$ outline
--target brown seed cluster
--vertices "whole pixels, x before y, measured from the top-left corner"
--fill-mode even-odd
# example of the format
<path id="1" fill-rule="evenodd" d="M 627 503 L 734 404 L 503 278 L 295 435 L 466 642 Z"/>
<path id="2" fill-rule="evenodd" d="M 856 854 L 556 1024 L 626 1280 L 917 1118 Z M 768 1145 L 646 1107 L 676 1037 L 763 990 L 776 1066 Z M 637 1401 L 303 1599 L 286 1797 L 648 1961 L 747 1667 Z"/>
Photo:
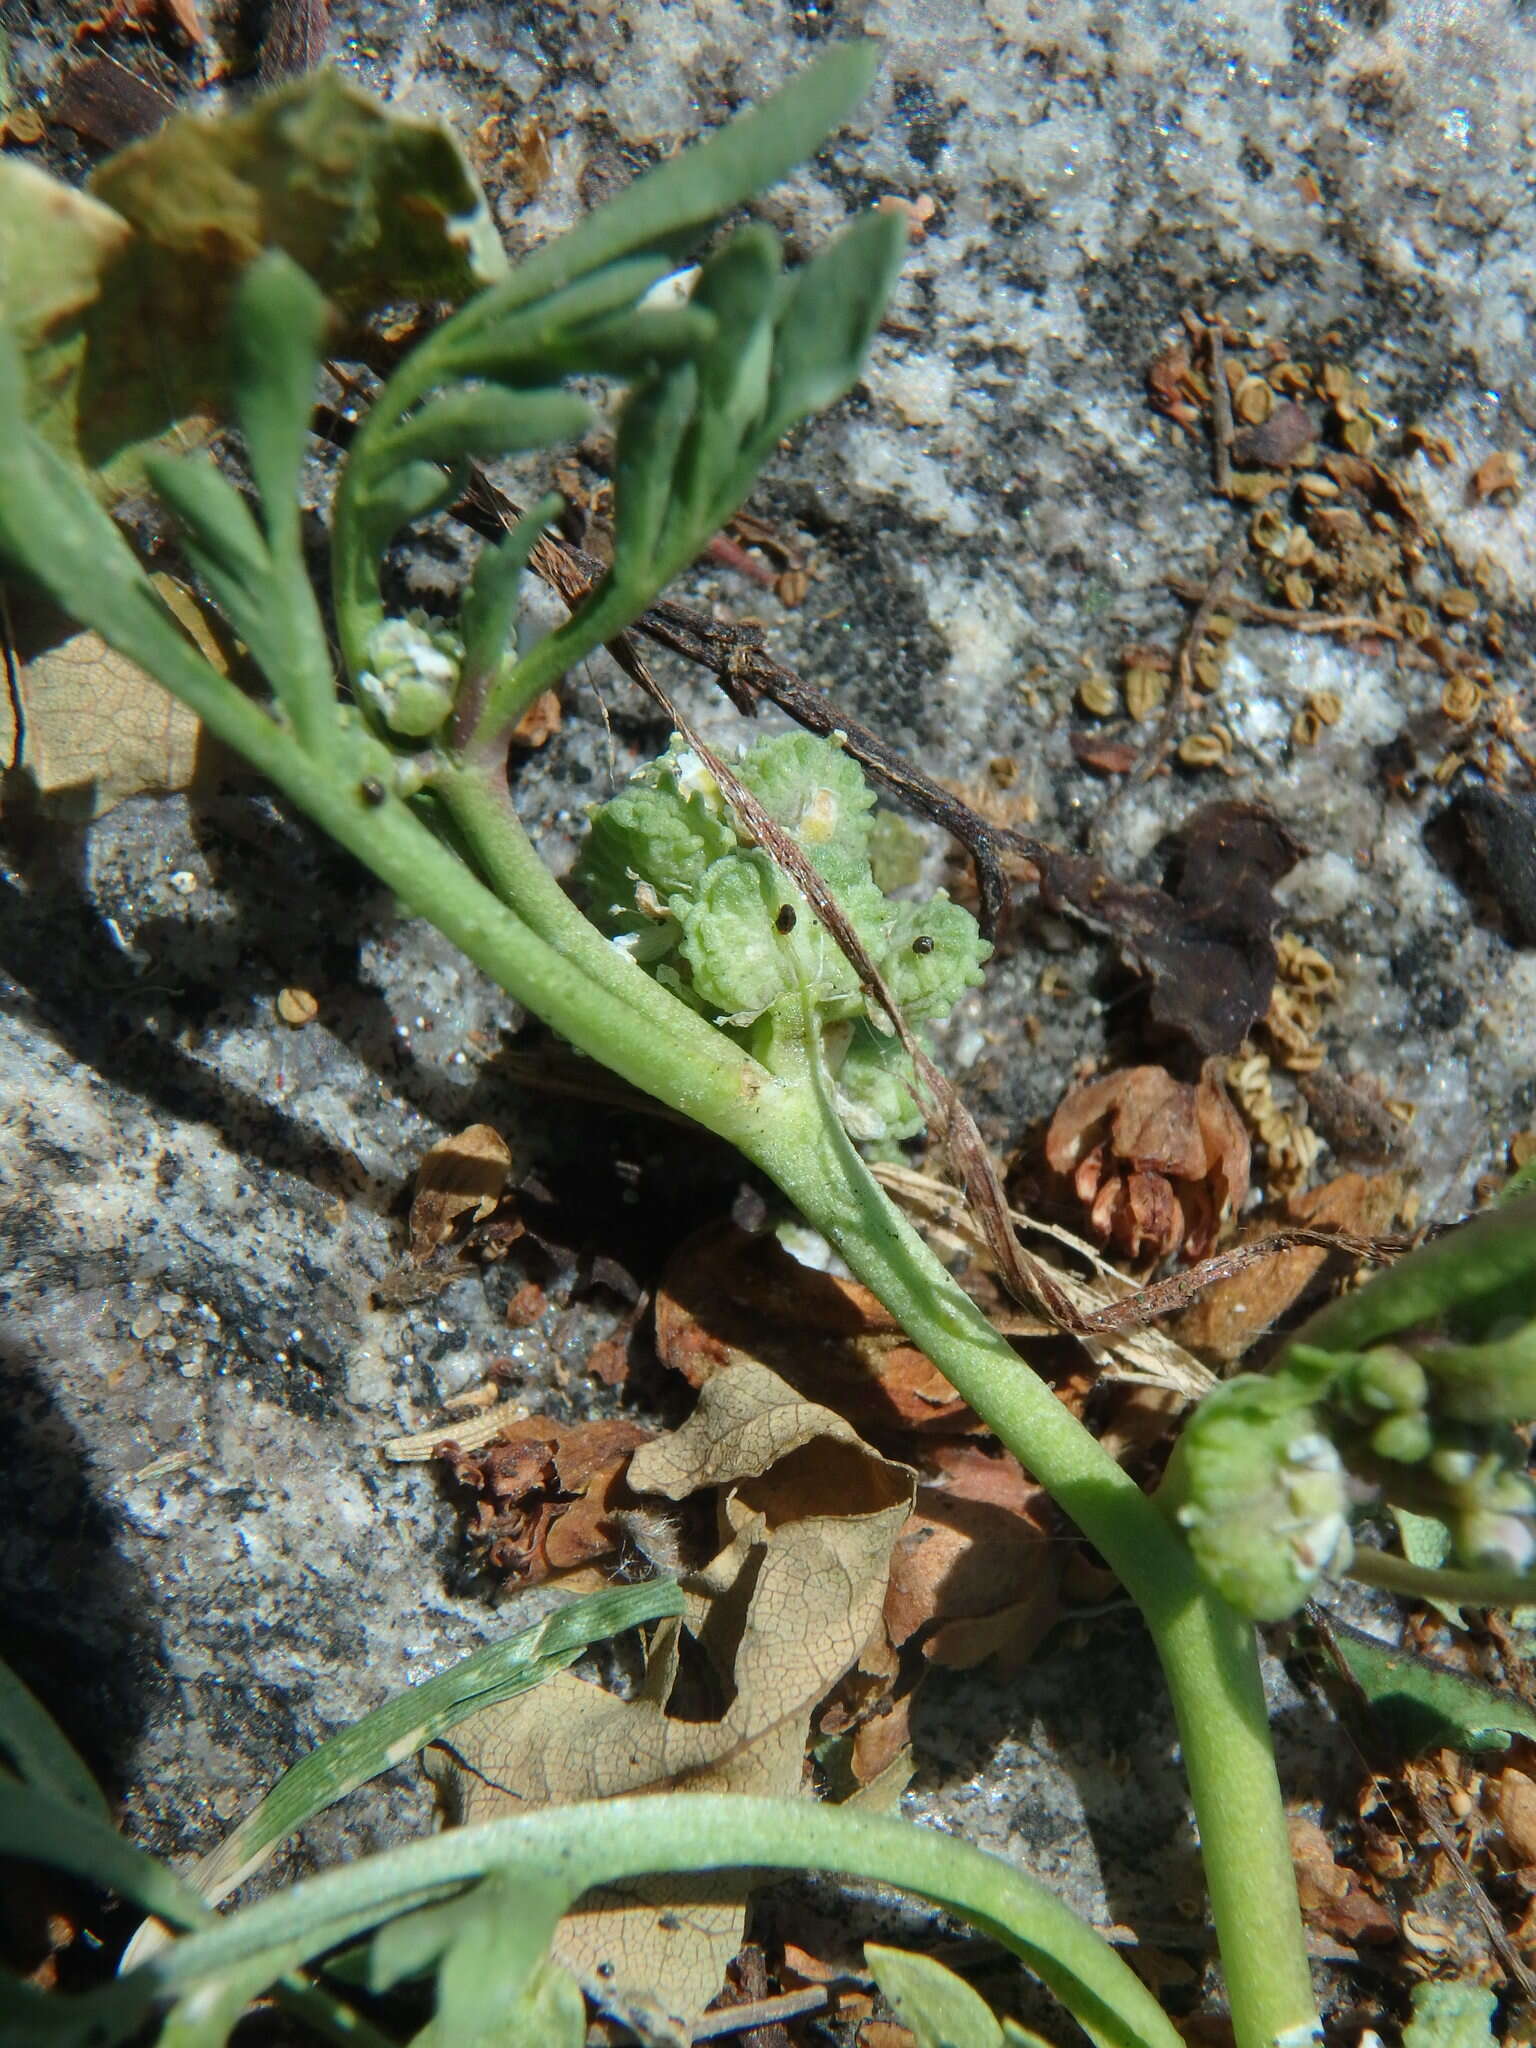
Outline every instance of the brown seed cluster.
<path id="1" fill-rule="evenodd" d="M 1233 599 L 1238 615 L 1351 633 L 1358 641 L 1395 644 L 1402 667 L 1440 673 L 1439 711 L 1446 723 L 1445 777 L 1473 757 L 1497 781 L 1517 761 L 1536 776 L 1536 758 L 1520 736 L 1530 730 L 1497 692 L 1489 663 L 1504 653 L 1504 622 L 1495 606 L 1501 574 L 1485 554 L 1467 584 L 1446 573 L 1446 559 L 1406 460 L 1418 453 L 1439 467 L 1455 461 L 1457 452 L 1442 434 L 1412 425 L 1399 437 L 1354 369 L 1328 353 L 1340 337 L 1325 334 L 1320 355 L 1307 361 L 1278 339 L 1224 325 L 1219 330 L 1189 313 L 1185 334 L 1153 364 L 1148 381 L 1152 405 L 1188 432 L 1208 431 L 1222 440 L 1217 486 L 1253 510 L 1248 525 L 1249 561 L 1270 607 Z M 1468 501 L 1508 506 L 1518 498 L 1522 481 L 1517 459 L 1501 450 L 1485 459 L 1467 480 Z M 1338 698 L 1328 693 L 1309 699 L 1292 723 L 1293 744 L 1315 746 L 1342 711 Z M 1187 766 L 1218 766 L 1224 758 L 1217 729 L 1192 734 L 1179 754 Z M 1223 643 L 1212 630 L 1199 652 L 1211 687 L 1218 681 Z"/>

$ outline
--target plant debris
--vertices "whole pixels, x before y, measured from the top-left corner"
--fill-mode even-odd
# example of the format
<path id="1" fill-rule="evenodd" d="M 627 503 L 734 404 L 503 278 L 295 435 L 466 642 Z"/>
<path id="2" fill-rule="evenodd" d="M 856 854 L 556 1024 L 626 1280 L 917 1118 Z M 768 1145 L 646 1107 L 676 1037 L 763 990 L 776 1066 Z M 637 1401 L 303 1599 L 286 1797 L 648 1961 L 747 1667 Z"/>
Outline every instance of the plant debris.
<path id="1" fill-rule="evenodd" d="M 475 1496 L 467 1537 L 471 1555 L 484 1568 L 515 1584 L 531 1584 L 617 1555 L 627 1538 L 622 1514 L 638 1505 L 624 1483 L 632 1452 L 651 1440 L 654 1433 L 626 1420 L 602 1420 L 568 1424 L 530 1416 L 506 1424 L 493 1442 L 471 1451 L 448 1439 L 436 1451 L 457 1484 Z"/>
<path id="2" fill-rule="evenodd" d="M 471 1224 L 486 1221 L 499 1206 L 511 1169 L 512 1155 L 505 1141 L 492 1126 L 478 1123 L 432 1146 L 419 1162 L 409 1220 L 410 1258 L 419 1265 L 451 1241 L 466 1217 Z"/>
<path id="3" fill-rule="evenodd" d="M 1150 1012 L 1155 1025 L 1185 1037 L 1204 1055 L 1234 1052 L 1269 1007 L 1276 971 L 1271 935 L 1280 915 L 1272 890 L 1305 850 L 1283 823 L 1263 804 L 1221 801 L 1201 807 L 1171 837 L 1163 887 L 1120 883 L 1092 858 L 1051 852 L 1040 861 L 1042 901 L 1051 909 L 1066 912 L 1116 941 L 1126 962 L 1151 983 Z"/>
<path id="4" fill-rule="evenodd" d="M 1158 1260 L 1176 1253 L 1192 1263 L 1212 1251 L 1222 1223 L 1239 1208 L 1248 1190 L 1250 1154 L 1248 1137 L 1211 1062 L 1195 1086 L 1178 1081 L 1161 1066 L 1143 1066 L 1117 1071 L 1073 1089 L 1057 1108 L 1046 1136 L 1046 1159 L 1055 1172 L 1069 1179 L 1076 1198 L 1087 1207 L 1090 1227 L 1101 1242 L 1113 1241 L 1129 1258 Z"/>
<path id="5" fill-rule="evenodd" d="M 430 1766 L 456 1818 L 470 1823 L 517 1811 L 520 1806 L 678 1787 L 791 1794 L 800 1792 L 811 1713 L 880 1628 L 891 1548 L 912 1507 L 912 1474 L 869 1450 L 842 1418 L 802 1397 L 756 1360 L 743 1357 L 705 1382 L 694 1414 L 676 1433 L 643 1446 L 631 1458 L 627 1482 L 635 1494 L 678 1504 L 718 1490 L 717 1551 L 683 1582 L 688 1605 L 682 1624 L 665 1624 L 653 1640 L 638 1695 L 625 1701 L 566 1674 L 463 1723 Z M 717 1993 L 742 1937 L 745 1892 L 741 1877 L 686 1881 L 664 1879 L 615 1889 L 562 1921 L 555 1948 L 600 2007 L 620 2017 L 641 2016 L 666 2039 L 681 2039 Z"/>
<path id="6" fill-rule="evenodd" d="M 816 1270 L 794 1258 L 773 1235 L 751 1236 L 730 1223 L 708 1225 L 678 1249 L 664 1271 L 656 1300 L 656 1344 L 661 1361 L 700 1389 L 744 1352 L 757 1356 L 803 1393 L 824 1400 L 856 1427 L 880 1432 L 964 1434 L 982 1427 L 972 1411 L 866 1287 L 852 1280 Z"/>
<path id="7" fill-rule="evenodd" d="M 1198 1353 L 1224 1363 L 1235 1362 L 1300 1299 L 1330 1259 L 1323 1248 L 1295 1247 L 1244 1273 L 1216 1283 L 1176 1323 L 1178 1339 Z M 1391 1229 L 1406 1192 L 1402 1178 L 1394 1173 L 1370 1178 L 1350 1172 L 1288 1202 L 1285 1211 L 1292 1221 L 1320 1226 L 1332 1225 L 1360 1237 L 1380 1237 Z M 1257 1235 L 1266 1226 L 1256 1225 L 1248 1235 Z"/>
<path id="8" fill-rule="evenodd" d="M 8 783 L 0 802 L 9 809 L 21 798 L 46 801 L 55 817 L 97 818 L 131 797 L 185 790 L 212 778 L 224 761 L 223 751 L 208 740 L 196 715 L 93 632 L 81 632 L 19 661 L 7 650 L 10 688 L 0 695 L 0 770 Z M 154 579 L 159 595 L 209 660 L 224 668 L 224 656 L 190 593 L 163 574 Z"/>

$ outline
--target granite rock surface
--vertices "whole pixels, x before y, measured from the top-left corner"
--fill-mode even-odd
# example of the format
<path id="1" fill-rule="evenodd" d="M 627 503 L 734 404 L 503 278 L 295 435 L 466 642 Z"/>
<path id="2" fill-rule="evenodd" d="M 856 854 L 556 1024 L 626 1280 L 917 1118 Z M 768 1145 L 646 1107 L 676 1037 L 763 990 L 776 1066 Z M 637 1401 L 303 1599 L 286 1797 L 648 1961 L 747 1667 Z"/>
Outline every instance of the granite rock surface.
<path id="1" fill-rule="evenodd" d="M 1082 844 L 1108 792 L 1071 754 L 1079 685 L 1130 641 L 1172 641 L 1186 615 L 1165 579 L 1207 576 L 1237 517 L 1211 490 L 1208 450 L 1148 410 L 1145 371 L 1193 305 L 1349 363 L 1387 423 L 1445 435 L 1453 460 L 1413 459 L 1454 575 L 1496 577 L 1506 629 L 1497 687 L 1530 695 L 1536 501 L 1476 502 L 1467 479 L 1497 449 L 1530 459 L 1536 423 L 1536 22 L 1516 0 L 1402 0 L 1389 4 L 839 0 L 824 6 L 645 0 L 573 6 L 357 3 L 333 8 L 333 52 L 346 74 L 466 138 L 514 254 L 794 69 L 829 35 L 867 30 L 886 45 L 880 85 L 847 133 L 764 202 L 763 213 L 806 249 L 872 200 L 899 198 L 927 214 L 861 388 L 779 454 L 753 505 L 807 555 L 813 580 L 796 609 L 719 567 L 693 573 L 683 596 L 766 624 L 776 653 L 948 780 L 1010 779 L 1015 815 L 1064 845 Z M 621 1235 L 642 1277 L 691 1218 L 730 1203 L 737 1176 L 704 1148 L 682 1173 L 665 1129 L 517 1090 L 496 1065 L 512 1007 L 339 855 L 255 790 L 126 804 L 93 826 L 12 834 L 0 910 L 0 1171 L 9 1437 L 0 1550 L 9 1646 L 122 1796 L 130 1829 L 162 1852 L 204 1850 L 303 1747 L 508 1623 L 464 1570 L 452 1506 L 425 1469 L 384 1464 L 379 1442 L 427 1420 L 501 1358 L 520 1397 L 571 1413 L 617 1406 L 581 1369 L 620 1311 L 566 1262 L 540 1323 L 510 1330 L 504 1270 L 401 1302 L 402 1204 L 416 1158 L 441 1133 L 482 1118 L 507 1134 L 518 1171 L 557 1185 L 575 1254 Z M 1440 679 L 1323 635 L 1243 627 L 1214 706 L 1233 738 L 1227 777 L 1175 769 L 1127 794 L 1102 851 L 1122 875 L 1147 879 L 1160 834 L 1213 793 L 1271 803 L 1311 849 L 1284 888 L 1286 922 L 1338 971 L 1324 1036 L 1331 1066 L 1417 1108 L 1402 1145 L 1426 1217 L 1457 1215 L 1536 1109 L 1536 953 L 1435 849 L 1441 788 L 1393 794 L 1378 754 L 1439 697 Z M 1060 1636 L 1017 1687 L 970 1679 L 936 1690 L 920 1721 L 916 1811 L 1033 1863 L 1097 1920 L 1164 1922 L 1191 1880 L 1170 1729 L 1140 1636 L 1117 1618 L 1079 1625 L 1096 1678 Z M 1026 909 L 986 988 L 968 1000 L 946 1050 L 993 1140 L 1007 1148 L 1061 1097 L 1079 1059 L 1124 1044 L 1096 945 Z M 596 661 L 566 686 L 564 731 L 522 774 L 519 800 L 553 863 L 569 862 L 582 809 L 665 737 L 616 672 Z M 403 1775 L 310 1836 L 303 1858 L 358 1852 L 424 1819 L 425 1795 Z M 18 78 L 43 92 L 65 58 L 47 10 L 4 8 Z M 527 202 L 503 146 L 528 121 L 547 137 L 551 173 Z M 668 674 L 717 742 L 739 725 L 701 678 Z M 400 562 L 420 598 L 456 572 L 451 538 Z M 1341 710 L 1315 747 L 1292 743 L 1295 713 L 1324 692 Z M 316 1021 L 290 1029 L 274 1003 L 291 986 L 316 996 Z M 642 1375 L 630 1406 L 666 1397 Z"/>

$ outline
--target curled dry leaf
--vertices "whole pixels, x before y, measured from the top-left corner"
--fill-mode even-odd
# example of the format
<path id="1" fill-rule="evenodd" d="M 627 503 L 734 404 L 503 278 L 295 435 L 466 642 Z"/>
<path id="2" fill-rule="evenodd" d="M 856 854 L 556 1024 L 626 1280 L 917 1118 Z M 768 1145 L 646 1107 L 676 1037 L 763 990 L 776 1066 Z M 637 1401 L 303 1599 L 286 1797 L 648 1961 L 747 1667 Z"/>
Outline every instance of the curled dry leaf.
<path id="1" fill-rule="evenodd" d="M 507 1424 L 496 1441 L 472 1451 L 446 1440 L 438 1451 L 457 1481 L 477 1496 L 467 1537 L 472 1551 L 487 1568 L 526 1585 L 614 1554 L 622 1547 L 626 1530 L 617 1516 L 635 1505 L 624 1480 L 632 1452 L 651 1440 L 651 1432 L 623 1419 L 569 1424 L 542 1417 L 527 1417 Z"/>
<path id="2" fill-rule="evenodd" d="M 1159 1258 L 1178 1253 L 1191 1262 L 1205 1257 L 1214 1246 L 1222 1220 L 1240 1206 L 1249 1185 L 1250 1146 L 1247 1134 L 1211 1064 L 1194 1087 L 1178 1081 L 1162 1067 L 1144 1066 L 1116 1071 L 1072 1090 L 1057 1109 L 1046 1136 L 1046 1160 L 1056 1173 L 1069 1177 L 1076 1197 L 1088 1207 L 1090 1226 L 1101 1241 L 1116 1243 L 1130 1258 Z"/>
<path id="3" fill-rule="evenodd" d="M 488 1219 L 500 1201 L 511 1169 L 511 1151 L 494 1127 L 477 1123 L 432 1146 L 419 1163 L 409 1220 L 410 1256 L 419 1263 L 449 1241 L 465 1216 L 474 1224 Z"/>
<path id="4" fill-rule="evenodd" d="M 1306 1818 L 1293 1818 L 1289 1824 L 1292 1854 L 1304 1918 L 1310 1928 L 1356 1946 L 1395 1942 L 1399 1929 L 1390 1911 L 1368 1888 L 1358 1873 L 1337 1862 L 1326 1832 L 1316 1823 Z"/>
<path id="5" fill-rule="evenodd" d="M 1161 887 L 1121 883 L 1092 858 L 1037 850 L 1041 897 L 1047 908 L 1067 913 L 1116 941 L 1127 964 L 1151 981 L 1151 1021 L 1188 1039 L 1205 1055 L 1233 1052 L 1268 1008 L 1276 974 L 1272 934 L 1280 912 L 1272 888 L 1305 851 L 1276 815 L 1261 804 L 1222 801 L 1204 806 L 1183 823 L 1169 843 L 1170 857 Z"/>
<path id="6" fill-rule="evenodd" d="M 913 1474 L 870 1451 L 841 1417 L 803 1398 L 764 1365 L 744 1358 L 706 1379 L 694 1414 L 674 1435 L 644 1444 L 631 1459 L 627 1482 L 636 1495 L 681 1503 L 702 1490 L 719 1490 L 718 1554 L 683 1583 L 688 1605 L 683 1621 L 657 1633 L 638 1696 L 623 1701 L 565 1673 L 462 1724 L 430 1765 L 457 1818 L 475 1822 L 541 1804 L 679 1787 L 791 1795 L 800 1791 L 811 1712 L 862 1653 L 880 1624 L 891 1547 L 912 1506 Z M 561 1924 L 556 1951 L 606 2010 L 638 2016 L 663 2040 L 688 2041 L 692 2023 L 716 1994 L 742 1934 L 745 1885 L 729 1876 L 687 1882 L 667 1879 L 592 1896 Z"/>
<path id="7" fill-rule="evenodd" d="M 935 1446 L 938 1481 L 920 1485 L 915 1506 L 896 1543 L 884 1616 L 891 1641 L 898 1647 L 919 1636 L 924 1655 L 933 1663 L 968 1669 L 995 1654 L 1006 1668 L 1025 1662 L 1058 1616 L 1058 1551 L 1048 1538 L 1049 1505 L 1043 1492 L 1008 1454 L 993 1455 L 977 1443 Z"/>
<path id="8" fill-rule="evenodd" d="M 709 1225 L 680 1247 L 663 1275 L 656 1302 L 656 1342 L 661 1360 L 698 1388 L 743 1352 L 762 1359 L 793 1386 L 813 1391 L 858 1427 L 880 1431 L 979 1432 L 984 1426 L 922 1352 L 915 1348 L 873 1294 L 856 1282 L 801 1265 L 773 1236 L 752 1237 L 733 1224 Z"/>
<path id="9" fill-rule="evenodd" d="M 1331 1255 L 1325 1248 L 1298 1247 L 1282 1252 L 1230 1278 L 1213 1283 L 1199 1302 L 1181 1317 L 1175 1329 L 1180 1342 L 1221 1362 L 1235 1361 L 1298 1300 Z M 1380 1236 L 1391 1228 L 1402 1203 L 1406 1187 L 1400 1174 L 1369 1176 L 1349 1172 L 1309 1192 L 1291 1197 L 1286 1208 L 1292 1222 L 1316 1226 L 1332 1226 L 1360 1237 Z M 1270 1225 L 1257 1226 L 1252 1235 L 1264 1236 Z"/>

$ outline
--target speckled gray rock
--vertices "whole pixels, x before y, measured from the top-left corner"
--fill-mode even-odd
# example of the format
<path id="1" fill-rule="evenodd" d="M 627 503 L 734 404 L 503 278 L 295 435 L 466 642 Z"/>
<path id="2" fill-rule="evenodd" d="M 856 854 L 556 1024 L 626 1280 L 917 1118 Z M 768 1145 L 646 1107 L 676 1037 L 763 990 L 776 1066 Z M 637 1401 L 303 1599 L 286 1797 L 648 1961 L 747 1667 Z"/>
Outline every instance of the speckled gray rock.
<path id="1" fill-rule="evenodd" d="M 1236 522 L 1209 490 L 1205 454 L 1150 417 L 1142 379 L 1184 305 L 1198 300 L 1302 345 L 1331 329 L 1383 414 L 1448 434 L 1457 461 L 1416 475 L 1462 574 L 1486 554 L 1504 581 L 1505 687 L 1528 688 L 1536 508 L 1468 504 L 1467 474 L 1495 447 L 1530 453 L 1536 285 L 1536 28 L 1514 0 L 1421 0 L 1402 5 L 932 0 L 812 7 L 634 0 L 624 6 L 360 5 L 332 10 L 344 69 L 470 138 L 492 112 L 543 124 L 554 170 L 530 207 L 480 154 L 511 247 L 524 247 L 807 57 L 824 35 L 867 28 L 887 44 L 880 87 L 851 130 L 766 202 L 765 212 L 804 247 L 878 196 L 934 201 L 860 391 L 780 454 L 756 502 L 809 550 L 816 577 L 798 612 L 717 572 L 690 579 L 692 600 L 763 617 L 779 653 L 943 776 L 965 781 L 1012 754 L 1045 834 L 1078 841 L 1105 794 L 1071 759 L 1065 731 L 1083 663 L 1178 629 L 1167 573 L 1201 574 Z M 588 1402 L 570 1320 L 509 1333 L 501 1281 L 470 1278 L 405 1309 L 375 1299 L 401 1252 L 399 1200 L 419 1151 L 445 1128 L 485 1115 L 543 1172 L 571 1140 L 570 1123 L 508 1090 L 488 1065 L 510 1007 L 340 858 L 257 795 L 225 794 L 212 806 L 129 804 L 81 839 L 36 837 L 11 852 L 3 920 L 3 1173 L 12 1440 L 3 1570 L 20 1659 L 116 1779 L 133 1829 L 164 1850 L 202 1847 L 302 1746 L 478 1639 L 489 1610 L 458 1564 L 451 1512 L 427 1475 L 382 1465 L 375 1446 L 505 1355 L 522 1366 L 530 1398 Z M 1236 744 L 1227 793 L 1269 800 L 1313 849 L 1285 887 L 1287 917 L 1340 971 L 1326 1038 L 1336 1064 L 1420 1105 L 1408 1142 L 1429 1212 L 1452 1213 L 1536 1105 L 1536 958 L 1480 917 L 1422 833 L 1440 797 L 1390 798 L 1374 755 L 1440 687 L 1318 637 L 1243 630 L 1220 701 Z M 920 1726 L 919 1811 L 1032 1859 L 1097 1918 L 1163 1920 L 1192 1883 L 1169 1727 L 1139 1638 L 1117 1623 L 1088 1628 L 1094 1677 L 1059 1639 L 1015 1691 L 987 1679 L 936 1692 Z M 1093 948 L 1029 920 L 951 1035 L 952 1064 L 999 1143 L 1057 1100 L 1078 1057 L 1106 1042 Z M 567 730 L 523 778 L 524 806 L 552 860 L 568 860 L 579 808 L 662 737 L 613 671 L 596 661 L 567 688 Z M 665 1139 L 592 1117 L 580 1132 L 606 1202 L 641 1180 L 666 1204 Z M 1161 831 L 1212 789 L 1180 774 L 1131 795 L 1108 844 L 1119 872 L 1140 876 Z M 362 1848 L 423 1810 L 402 1783 L 318 1843 Z M 1337 692 L 1343 715 L 1312 750 L 1290 746 L 1293 713 L 1317 691 Z M 285 984 L 316 994 L 319 1020 L 296 1033 L 272 1009 Z M 737 723 L 693 677 L 679 691 L 717 740 Z M 47 38 L 18 46 L 25 75 L 47 74 Z M 424 553 L 401 565 L 426 590 L 444 566 Z M 1046 963 L 1064 966 L 1067 994 L 1040 1001 Z"/>

